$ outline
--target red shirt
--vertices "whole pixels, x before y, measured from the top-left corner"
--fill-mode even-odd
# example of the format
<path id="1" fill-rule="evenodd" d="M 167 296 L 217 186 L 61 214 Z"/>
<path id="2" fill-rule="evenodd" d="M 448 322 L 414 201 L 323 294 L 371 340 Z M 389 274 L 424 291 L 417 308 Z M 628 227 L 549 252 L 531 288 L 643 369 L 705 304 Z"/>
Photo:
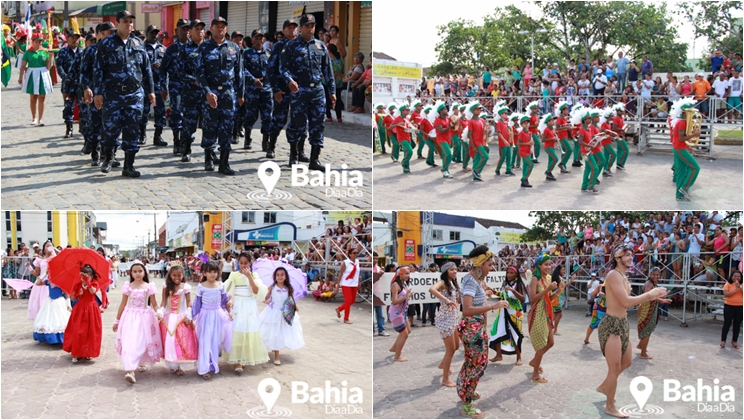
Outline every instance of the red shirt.
<path id="1" fill-rule="evenodd" d="M 606 122 L 601 125 L 601 129 L 604 131 L 612 131 L 609 123 Z M 606 138 L 608 139 L 604 139 L 602 142 L 603 145 L 610 145 L 613 141 L 613 139 L 611 138 Z"/>
<path id="2" fill-rule="evenodd" d="M 573 137 L 578 137 L 580 133 L 582 125 L 579 123 L 580 124 L 576 124 L 574 129 L 573 130 Z"/>
<path id="3" fill-rule="evenodd" d="M 496 123 L 496 128 L 499 135 L 499 147 L 509 147 L 509 130 L 508 123 L 500 120 Z"/>
<path id="4" fill-rule="evenodd" d="M 592 138 L 600 132 L 599 128 L 592 123 L 590 123 L 590 129 Z M 601 142 L 596 145 L 592 151 L 592 154 L 597 154 L 601 152 L 602 147 Z"/>
<path id="5" fill-rule="evenodd" d="M 686 121 L 683 119 L 679 119 L 675 125 L 673 131 L 672 141 L 674 149 L 679 150 L 684 150 L 688 148 L 687 144 L 681 140 L 679 133 L 681 131 L 684 133 L 686 130 Z"/>
<path id="6" fill-rule="evenodd" d="M 559 129 L 558 128 L 557 133 L 559 139 L 564 139 L 568 138 L 568 129 Z M 562 116 L 558 116 L 556 120 L 556 123 L 558 126 L 563 125 L 569 124 L 567 119 Z"/>
<path id="7" fill-rule="evenodd" d="M 394 118 L 390 115 L 386 115 L 383 120 L 383 123 L 386 129 L 390 130 L 390 125 L 393 124 L 394 120 Z"/>
<path id="8" fill-rule="evenodd" d="M 589 154 L 588 144 L 591 142 L 592 135 L 591 128 L 586 129 L 580 124 L 578 131 L 579 141 L 581 154 L 585 155 Z"/>
<path id="9" fill-rule="evenodd" d="M 434 128 L 442 126 L 448 130 L 442 134 L 437 128 L 436 135 L 436 140 L 437 144 L 447 143 L 451 145 L 451 138 L 452 132 L 449 127 L 450 127 L 450 121 L 449 117 L 443 118 L 437 117 L 433 125 Z"/>
<path id="10" fill-rule="evenodd" d="M 419 130 L 424 134 L 428 136 L 428 133 L 434 128 L 429 120 L 425 118 L 421 118 L 419 122 Z"/>
<path id="11" fill-rule="evenodd" d="M 537 120 L 540 118 L 536 115 L 531 115 L 530 118 L 530 127 L 529 129 L 532 134 L 539 134 L 537 127 L 539 121 Z M 534 128 L 532 127 L 534 124 Z"/>
<path id="12" fill-rule="evenodd" d="M 544 147 L 547 148 L 554 148 L 555 146 L 555 142 L 554 138 L 556 137 L 556 133 L 555 132 L 552 128 L 548 127 L 546 127 L 543 132 L 544 140 Z"/>
<path id="13" fill-rule="evenodd" d="M 405 131 L 405 129 L 404 125 L 402 126 L 396 127 L 395 130 L 396 136 L 399 142 L 402 141 L 410 141 L 410 133 Z M 393 124 L 404 124 L 405 121 L 402 116 L 399 116 L 394 119 Z"/>
<path id="14" fill-rule="evenodd" d="M 624 130 L 620 129 L 624 126 L 624 119 L 618 115 L 617 115 L 612 119 L 612 124 L 616 125 L 618 128 L 614 130 L 617 133 L 622 135 Z"/>
<path id="15" fill-rule="evenodd" d="M 525 144 L 531 142 L 531 134 L 523 130 L 518 133 L 519 153 L 519 157 L 525 157 L 530 156 L 531 152 L 531 145 Z"/>
<path id="16" fill-rule="evenodd" d="M 486 140 L 484 139 L 485 125 L 485 121 L 479 117 L 475 119 L 469 120 L 468 125 L 472 138 L 473 148 L 486 145 Z"/>

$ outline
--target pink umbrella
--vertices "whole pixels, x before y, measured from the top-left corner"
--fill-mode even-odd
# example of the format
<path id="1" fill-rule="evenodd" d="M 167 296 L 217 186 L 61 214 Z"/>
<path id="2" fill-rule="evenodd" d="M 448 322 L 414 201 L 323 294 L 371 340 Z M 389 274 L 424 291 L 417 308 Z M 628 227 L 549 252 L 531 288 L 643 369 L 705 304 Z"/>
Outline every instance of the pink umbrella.
<path id="1" fill-rule="evenodd" d="M 259 259 L 253 262 L 252 270 L 258 274 L 260 278 L 267 287 L 271 286 L 273 283 L 273 274 L 276 269 L 283 266 L 287 271 L 289 273 L 290 283 L 293 289 L 293 296 L 296 301 L 308 295 L 307 286 L 307 277 L 305 273 L 284 261 L 274 261 L 266 259 Z"/>
<path id="2" fill-rule="evenodd" d="M 34 283 L 24 279 L 4 279 L 5 282 L 11 287 L 17 291 L 21 291 L 32 288 L 34 284 Z"/>

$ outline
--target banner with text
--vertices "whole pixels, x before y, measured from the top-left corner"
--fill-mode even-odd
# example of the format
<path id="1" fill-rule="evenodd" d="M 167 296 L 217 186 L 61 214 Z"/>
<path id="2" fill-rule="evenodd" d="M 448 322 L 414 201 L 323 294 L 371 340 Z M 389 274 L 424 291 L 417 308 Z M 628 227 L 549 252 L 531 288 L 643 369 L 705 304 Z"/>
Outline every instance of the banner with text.
<path id="1" fill-rule="evenodd" d="M 440 279 L 441 273 L 436 273 L 413 273 L 410 275 L 409 284 L 412 290 L 412 297 L 408 304 L 432 303 L 440 302 L 434 295 L 429 292 L 430 287 L 436 284 Z M 374 305 L 376 306 L 391 305 L 390 286 L 395 273 L 382 273 L 375 276 L 373 285 Z M 500 271 L 496 272 L 491 272 L 485 279 L 487 285 L 495 290 L 499 290 L 505 278 L 505 271 Z M 459 285 L 463 277 L 468 274 L 464 272 L 458 272 L 457 276 Z"/>

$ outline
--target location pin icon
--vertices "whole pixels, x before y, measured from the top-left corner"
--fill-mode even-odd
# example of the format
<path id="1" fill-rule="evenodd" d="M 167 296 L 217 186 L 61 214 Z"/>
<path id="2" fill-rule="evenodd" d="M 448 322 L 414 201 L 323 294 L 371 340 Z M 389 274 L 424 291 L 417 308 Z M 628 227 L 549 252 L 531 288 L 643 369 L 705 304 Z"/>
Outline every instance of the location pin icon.
<path id="1" fill-rule="evenodd" d="M 266 190 L 270 196 L 281 175 L 281 171 L 279 165 L 272 161 L 266 161 L 259 166 L 258 171 L 258 175 Z M 267 169 L 272 171 L 271 175 L 267 174 Z"/>
<path id="2" fill-rule="evenodd" d="M 652 383 L 650 379 L 644 376 L 638 376 L 631 380 L 630 387 L 630 391 L 632 395 L 636 401 L 638 405 L 640 410 L 642 410 L 646 404 L 652 392 L 653 387 Z M 639 390 L 639 385 L 643 385 L 643 390 Z"/>
<path id="3" fill-rule="evenodd" d="M 258 388 L 258 393 L 263 402 L 267 409 L 267 412 L 270 413 L 276 402 L 278 398 L 281 391 L 280 384 L 276 379 L 270 378 L 265 378 L 259 383 Z M 271 393 L 266 389 L 270 387 L 272 388 Z"/>

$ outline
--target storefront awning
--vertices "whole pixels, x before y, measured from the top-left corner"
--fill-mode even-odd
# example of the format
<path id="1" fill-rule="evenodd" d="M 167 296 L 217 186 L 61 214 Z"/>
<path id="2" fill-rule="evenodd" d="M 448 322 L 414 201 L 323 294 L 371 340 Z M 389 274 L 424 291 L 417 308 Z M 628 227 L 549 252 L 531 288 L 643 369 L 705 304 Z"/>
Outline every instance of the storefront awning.
<path id="1" fill-rule="evenodd" d="M 126 7 L 127 1 L 115 1 L 113 2 L 107 3 L 97 6 L 97 12 L 98 16 L 114 16 L 121 11 L 126 10 L 127 6 Z"/>
<path id="2" fill-rule="evenodd" d="M 73 12 L 68 15 L 71 17 L 77 17 L 86 18 L 99 16 L 97 14 L 97 10 L 98 6 L 92 6 L 87 8 L 78 10 Z"/>

